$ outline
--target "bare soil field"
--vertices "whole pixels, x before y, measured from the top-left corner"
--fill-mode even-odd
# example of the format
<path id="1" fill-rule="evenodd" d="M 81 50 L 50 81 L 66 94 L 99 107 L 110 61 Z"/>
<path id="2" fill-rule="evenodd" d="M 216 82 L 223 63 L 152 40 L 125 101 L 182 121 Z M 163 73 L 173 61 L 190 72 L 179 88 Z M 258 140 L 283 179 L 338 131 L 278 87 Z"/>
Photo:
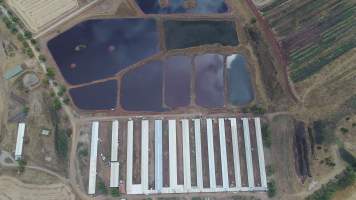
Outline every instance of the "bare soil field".
<path id="1" fill-rule="evenodd" d="M 167 123 L 163 123 L 162 126 L 162 143 L 163 157 L 162 161 L 163 169 L 163 187 L 169 187 L 170 178 L 169 171 L 169 138 L 168 125 Z"/>
<path id="2" fill-rule="evenodd" d="M 246 155 L 245 146 L 245 142 L 243 132 L 242 123 L 237 123 L 238 133 L 238 142 L 239 152 L 240 164 L 241 180 L 241 184 L 243 187 L 247 187 L 248 185 L 247 167 Z"/>
<path id="3" fill-rule="evenodd" d="M 192 133 L 194 133 L 194 121 L 190 121 L 189 123 L 190 129 L 189 127 L 189 132 L 191 133 L 189 136 L 190 148 L 190 165 L 191 183 L 192 186 L 197 186 L 197 180 L 196 163 L 197 163 L 196 158 L 196 151 L 195 138 L 195 134 L 193 134 Z"/>
<path id="4" fill-rule="evenodd" d="M 281 115 L 274 118 L 270 123 L 271 131 L 273 140 L 271 148 L 270 153 L 266 153 L 266 165 L 272 165 L 276 169 L 276 173 L 274 174 L 274 178 L 276 182 L 278 193 L 276 199 L 299 199 L 291 196 L 293 193 L 297 193 L 301 188 L 300 182 L 296 174 L 295 165 L 293 144 L 295 132 L 294 131 L 294 119 L 289 116 L 285 115 Z"/>
<path id="5" fill-rule="evenodd" d="M 204 119 L 201 123 L 201 146 L 202 156 L 203 176 L 203 187 L 205 188 L 209 188 L 210 186 L 210 181 L 209 164 L 209 160 L 203 158 L 209 158 L 208 151 L 208 144 L 207 129 L 207 125 L 205 120 Z"/>
<path id="6" fill-rule="evenodd" d="M 149 124 L 149 145 L 148 149 L 149 153 L 148 164 L 149 188 L 150 189 L 155 189 L 155 136 L 154 125 L 154 121 L 150 121 Z"/>
<path id="7" fill-rule="evenodd" d="M 136 120 L 134 121 L 133 140 L 133 176 L 132 174 L 133 178 L 132 183 L 135 184 L 141 184 L 141 158 L 142 154 L 141 149 L 142 148 L 141 145 L 142 138 L 141 131 L 141 125 L 140 121 Z"/>
<path id="8" fill-rule="evenodd" d="M 67 186 L 61 183 L 52 184 L 46 185 L 26 184 L 14 178 L 6 176 L 0 176 L 0 199 L 8 200 L 17 199 L 40 200 L 75 200 L 75 196 L 72 194 L 71 189 Z"/>
<path id="9" fill-rule="evenodd" d="M 182 125 L 180 121 L 178 120 L 176 123 L 176 138 L 177 156 L 177 184 L 179 185 L 183 185 L 184 183 L 184 174 L 183 155 L 183 140 L 182 129 Z"/>
<path id="10" fill-rule="evenodd" d="M 235 174 L 234 165 L 234 161 L 233 146 L 231 130 L 231 126 L 229 118 L 224 120 L 225 126 L 225 130 L 226 146 L 227 160 L 228 170 L 229 186 L 232 187 L 236 186 Z"/>
<path id="11" fill-rule="evenodd" d="M 254 182 L 256 186 L 261 186 L 261 178 L 260 173 L 259 160 L 257 146 L 257 141 L 255 131 L 254 121 L 253 119 L 249 119 L 250 137 L 251 146 L 252 154 L 253 166 L 254 178 Z"/>
<path id="12" fill-rule="evenodd" d="M 222 187 L 223 185 L 222 175 L 221 162 L 221 157 L 220 152 L 221 150 L 220 143 L 219 126 L 218 119 L 214 119 L 213 122 L 213 127 L 214 153 L 215 171 L 216 183 L 217 187 Z"/>

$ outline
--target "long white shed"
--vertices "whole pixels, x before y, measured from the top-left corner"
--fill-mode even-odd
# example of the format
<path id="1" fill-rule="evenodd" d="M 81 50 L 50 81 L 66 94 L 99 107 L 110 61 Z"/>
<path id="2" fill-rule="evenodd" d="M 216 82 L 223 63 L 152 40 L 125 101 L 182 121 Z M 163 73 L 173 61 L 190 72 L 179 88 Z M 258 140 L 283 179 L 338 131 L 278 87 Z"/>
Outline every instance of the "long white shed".
<path id="1" fill-rule="evenodd" d="M 18 127 L 17 138 L 15 153 L 15 160 L 20 160 L 22 157 L 23 145 L 25 130 L 25 125 L 26 127 L 25 123 L 19 123 Z"/>

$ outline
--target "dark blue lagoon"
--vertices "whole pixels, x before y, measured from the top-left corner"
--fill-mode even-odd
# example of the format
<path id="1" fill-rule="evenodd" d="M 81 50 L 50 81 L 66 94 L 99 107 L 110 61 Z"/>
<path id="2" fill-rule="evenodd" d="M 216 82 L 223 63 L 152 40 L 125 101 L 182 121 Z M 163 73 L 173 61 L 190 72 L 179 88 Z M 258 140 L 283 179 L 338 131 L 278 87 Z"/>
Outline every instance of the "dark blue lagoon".
<path id="1" fill-rule="evenodd" d="M 254 99 L 254 95 L 252 86 L 251 81 L 250 74 L 248 70 L 248 65 L 245 58 L 242 55 L 236 54 L 233 55 L 229 56 L 228 55 L 227 60 L 228 85 L 229 99 L 230 103 L 234 105 L 244 105 L 249 103 Z"/>
<path id="2" fill-rule="evenodd" d="M 147 14 L 171 14 L 186 13 L 207 14 L 220 13 L 224 13 L 228 11 L 228 7 L 224 0 L 195 0 L 190 3 L 186 0 L 168 0 L 164 1 L 160 0 L 135 0 L 143 12 Z"/>
<path id="3" fill-rule="evenodd" d="M 116 80 L 111 80 L 109 81 L 103 82 L 77 88 L 71 89 L 70 88 L 69 92 L 75 105 L 80 109 L 85 110 L 104 110 L 115 109 L 117 102 L 117 97 L 118 85 Z"/>
<path id="4" fill-rule="evenodd" d="M 48 47 L 63 76 L 68 83 L 73 85 L 91 82 L 97 80 L 113 76 L 118 72 L 126 67 L 135 63 L 145 58 L 153 55 L 159 52 L 159 35 L 157 31 L 156 22 L 152 19 L 104 19 L 100 20 L 89 20 L 79 24 L 61 34 L 48 42 Z"/>
<path id="5" fill-rule="evenodd" d="M 204 45 L 218 44 L 224 46 L 238 46 L 239 42 L 237 34 L 235 22 L 231 21 L 216 21 L 202 20 L 190 21 L 169 20 L 164 22 L 164 27 L 166 48 L 170 50 L 171 49 L 180 49 L 187 48 Z"/>
<path id="6" fill-rule="evenodd" d="M 147 64 L 141 67 L 127 73 L 123 78 L 121 84 L 122 84 L 121 91 L 120 95 L 121 105 L 125 110 L 132 111 L 151 111 L 158 112 L 163 111 L 162 101 L 163 71 L 162 63 L 158 61 L 154 61 Z"/>
<path id="7" fill-rule="evenodd" d="M 223 107 L 224 105 L 224 58 L 222 55 L 214 54 L 206 54 L 204 55 L 200 55 L 195 58 L 196 74 L 196 103 L 201 106 L 210 108 Z"/>
<path id="8" fill-rule="evenodd" d="M 172 108 L 187 106 L 190 104 L 191 96 L 191 81 L 192 65 L 192 61 L 191 57 L 185 56 L 173 56 L 164 61 L 165 73 L 165 101 L 166 105 Z"/>

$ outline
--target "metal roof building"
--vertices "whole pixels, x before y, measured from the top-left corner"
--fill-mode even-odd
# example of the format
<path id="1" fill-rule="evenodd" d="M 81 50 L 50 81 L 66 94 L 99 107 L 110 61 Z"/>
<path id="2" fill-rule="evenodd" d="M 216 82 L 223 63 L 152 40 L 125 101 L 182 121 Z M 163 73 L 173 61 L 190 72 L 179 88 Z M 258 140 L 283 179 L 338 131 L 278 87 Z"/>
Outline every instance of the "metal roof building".
<path id="1" fill-rule="evenodd" d="M 9 80 L 14 77 L 21 73 L 23 70 L 22 66 L 20 65 L 18 65 L 6 71 L 3 76 L 4 79 Z"/>
<path id="2" fill-rule="evenodd" d="M 119 123 L 116 119 L 112 124 L 112 135 L 111 156 L 111 161 L 114 162 L 118 161 L 118 154 L 119 142 L 118 135 L 119 127 Z"/>
<path id="3" fill-rule="evenodd" d="M 96 184 L 97 157 L 98 141 L 99 123 L 100 122 L 93 122 L 92 125 L 92 131 L 90 156 L 90 160 L 89 179 L 88 190 L 88 194 L 95 194 Z"/>
<path id="4" fill-rule="evenodd" d="M 119 162 L 111 162 L 111 166 L 110 183 L 110 187 L 115 187 L 113 188 L 119 187 L 119 170 L 120 166 Z"/>
<path id="5" fill-rule="evenodd" d="M 25 130 L 25 123 L 19 123 L 18 128 L 17 139 L 15 153 L 15 160 L 20 160 L 22 157 L 23 145 Z"/>

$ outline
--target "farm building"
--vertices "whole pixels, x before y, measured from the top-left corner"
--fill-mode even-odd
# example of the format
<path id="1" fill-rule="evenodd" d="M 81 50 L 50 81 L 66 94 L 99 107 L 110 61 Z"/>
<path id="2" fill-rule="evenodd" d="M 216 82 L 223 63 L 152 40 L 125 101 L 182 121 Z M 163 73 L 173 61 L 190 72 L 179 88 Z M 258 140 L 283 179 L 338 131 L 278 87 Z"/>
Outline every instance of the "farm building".
<path id="1" fill-rule="evenodd" d="M 92 135 L 92 150 L 97 146 L 98 136 L 101 145 L 105 143 L 106 138 L 111 132 L 111 146 L 99 146 L 100 153 L 105 152 L 105 148 L 110 149 L 112 158 L 107 169 L 110 176 L 103 179 L 112 187 L 118 187 L 127 194 L 153 194 L 217 192 L 267 191 L 267 182 L 264 155 L 261 132 L 261 123 L 260 118 L 222 118 L 186 119 L 131 119 L 123 121 L 113 120 L 112 125 L 112 130 L 109 134 L 103 126 L 104 136 L 97 132 L 98 125 Z M 94 171 L 89 180 L 89 186 L 96 174 Z M 118 141 L 122 134 L 127 135 L 126 139 Z M 92 162 L 90 166 L 91 171 L 96 163 Z M 99 164 L 101 172 L 103 166 Z M 98 176 L 102 178 L 99 171 Z"/>
<path id="2" fill-rule="evenodd" d="M 25 130 L 25 123 L 19 123 L 18 128 L 17 137 L 15 153 L 15 160 L 21 160 L 22 158 L 23 146 Z"/>
<path id="3" fill-rule="evenodd" d="M 16 66 L 12 68 L 11 68 L 5 72 L 3 76 L 5 80 L 9 80 L 18 75 L 23 71 L 23 69 L 21 65 L 18 65 Z"/>
<path id="4" fill-rule="evenodd" d="M 92 131 L 91 136 L 92 134 L 91 140 L 90 159 L 89 179 L 88 190 L 88 194 L 95 194 L 96 185 L 97 165 L 97 157 L 98 141 L 99 123 L 100 122 L 93 122 L 92 125 Z"/>

